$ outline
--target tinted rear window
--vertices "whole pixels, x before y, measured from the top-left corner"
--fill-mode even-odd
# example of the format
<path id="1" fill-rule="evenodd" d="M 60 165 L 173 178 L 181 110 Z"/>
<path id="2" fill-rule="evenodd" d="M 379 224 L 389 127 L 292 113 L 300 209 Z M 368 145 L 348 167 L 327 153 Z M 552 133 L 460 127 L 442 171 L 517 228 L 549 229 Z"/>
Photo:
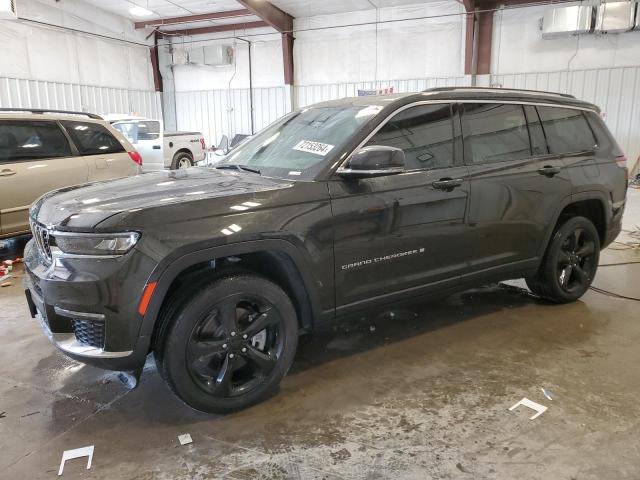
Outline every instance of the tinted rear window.
<path id="1" fill-rule="evenodd" d="M 507 161 L 528 158 L 531 154 L 528 129 L 522 105 L 483 103 L 474 103 L 463 104 L 463 120 L 465 127 L 465 141 L 474 164 Z"/>
<path id="2" fill-rule="evenodd" d="M 548 107 L 540 106 L 537 107 L 551 153 L 557 154 L 577 152 L 593 150 L 597 142 L 590 127 L 587 122 L 582 110 L 554 107 Z"/>
<path id="3" fill-rule="evenodd" d="M 412 107 L 405 110 L 396 115 L 377 132 L 366 145 L 381 145 L 399 148 L 405 152 L 406 169 L 428 169 L 448 167 L 453 164 L 453 151 L 454 139 L 450 104 L 436 104 Z"/>
<path id="4" fill-rule="evenodd" d="M 124 152 L 125 150 L 121 144 L 105 127 L 99 124 L 87 122 L 63 121 L 63 124 L 69 133 L 82 155 L 94 155 Z"/>
<path id="5" fill-rule="evenodd" d="M 68 157 L 72 155 L 70 147 L 66 137 L 56 122 L 52 121 L 25 121 L 3 120 L 0 123 L 0 162 L 6 162 L 49 158 Z"/>

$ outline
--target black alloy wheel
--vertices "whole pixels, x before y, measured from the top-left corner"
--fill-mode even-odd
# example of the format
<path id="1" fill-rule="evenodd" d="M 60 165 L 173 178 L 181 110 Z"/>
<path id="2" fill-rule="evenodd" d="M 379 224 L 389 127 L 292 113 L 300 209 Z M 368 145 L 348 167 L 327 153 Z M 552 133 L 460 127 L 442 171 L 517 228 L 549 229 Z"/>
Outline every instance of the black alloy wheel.
<path id="1" fill-rule="evenodd" d="M 571 294 L 583 289 L 585 285 L 589 285 L 594 276 L 597 267 L 596 250 L 595 241 L 590 232 L 581 227 L 576 227 L 569 235 L 562 244 L 559 253 L 557 263 L 557 272 L 559 285 L 568 293 Z"/>
<path id="2" fill-rule="evenodd" d="M 525 279 L 528 286 L 532 292 L 547 300 L 557 303 L 565 303 L 577 300 L 588 290 L 595 276 L 599 262 L 600 242 L 600 237 L 593 223 L 587 218 L 580 216 L 562 219 L 562 223 L 556 228 L 548 246 L 536 275 Z"/>
<path id="3" fill-rule="evenodd" d="M 275 366 L 284 348 L 280 315 L 266 299 L 244 294 L 238 294 L 227 297 L 214 306 L 212 312 L 204 317 L 194 328 L 186 347 L 186 359 L 189 371 L 194 381 L 202 389 L 209 394 L 220 397 L 234 397 L 247 392 L 264 382 Z"/>
<path id="4" fill-rule="evenodd" d="M 158 337 L 155 342 L 154 353 L 160 373 L 176 395 L 191 407 L 205 412 L 225 413 L 243 408 L 264 400 L 274 393 L 293 362 L 298 341 L 298 321 L 296 311 L 290 298 L 278 285 L 262 277 L 248 273 L 239 273 L 193 284 L 187 283 L 173 295 L 169 305 L 163 312 Z"/>

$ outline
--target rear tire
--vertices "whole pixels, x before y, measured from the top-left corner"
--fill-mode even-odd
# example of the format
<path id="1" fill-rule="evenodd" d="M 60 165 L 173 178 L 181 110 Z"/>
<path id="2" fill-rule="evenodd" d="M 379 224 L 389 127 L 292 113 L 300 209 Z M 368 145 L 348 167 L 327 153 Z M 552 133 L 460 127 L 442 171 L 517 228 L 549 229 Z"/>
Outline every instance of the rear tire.
<path id="1" fill-rule="evenodd" d="M 556 303 L 566 303 L 574 301 L 581 297 L 589 288 L 595 276 L 599 260 L 600 242 L 598 233 L 592 222 L 584 217 L 574 217 L 567 220 L 556 229 L 544 255 L 541 265 L 535 277 L 525 278 L 527 284 L 532 292 L 547 300 Z"/>
<path id="2" fill-rule="evenodd" d="M 188 168 L 193 166 L 193 158 L 189 153 L 185 152 L 179 152 L 174 155 L 171 166 L 172 170 Z"/>
<path id="3" fill-rule="evenodd" d="M 266 399 L 276 391 L 279 383 L 291 366 L 297 349 L 298 325 L 296 311 L 289 297 L 279 286 L 264 278 L 251 274 L 235 274 L 205 283 L 187 297 L 174 298 L 167 312 L 166 326 L 157 340 L 154 352 L 158 369 L 174 393 L 189 406 L 200 411 L 212 413 L 226 413 L 247 407 Z"/>

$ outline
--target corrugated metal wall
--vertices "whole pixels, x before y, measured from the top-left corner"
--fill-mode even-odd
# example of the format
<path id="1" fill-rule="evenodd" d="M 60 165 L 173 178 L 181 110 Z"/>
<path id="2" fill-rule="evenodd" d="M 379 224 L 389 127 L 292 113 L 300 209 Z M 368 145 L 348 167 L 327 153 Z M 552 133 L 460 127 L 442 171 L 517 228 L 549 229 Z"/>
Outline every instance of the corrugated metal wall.
<path id="1" fill-rule="evenodd" d="M 0 77 L 0 107 L 9 108 L 47 108 L 61 110 L 83 111 L 101 114 L 116 113 L 131 113 L 151 118 L 158 119 L 162 118 L 162 114 L 160 94 L 154 91 L 134 90 L 65 83 L 32 80 L 4 77 Z"/>
<path id="2" fill-rule="evenodd" d="M 176 114 L 176 121 L 178 130 L 193 130 L 202 131 L 208 145 L 217 145 L 224 134 L 230 139 L 237 134 L 251 134 L 250 89 L 232 89 L 230 90 L 220 90 L 175 92 Z M 285 87 L 274 87 L 270 88 L 253 88 L 253 114 L 254 132 L 258 131 L 289 112 L 291 108 L 289 96 Z"/>
<path id="3" fill-rule="evenodd" d="M 202 131 L 208 144 L 217 145 L 223 134 L 231 138 L 236 134 L 248 134 L 251 130 L 251 121 L 248 89 L 219 90 L 175 92 L 175 100 L 177 129 L 182 130 L 195 130 Z M 365 82 L 321 85 L 296 86 L 293 93 L 299 107 L 326 100 L 336 99 L 348 96 L 356 96 L 359 89 L 367 90 L 393 87 L 394 92 L 412 92 L 438 86 L 460 86 L 469 84 L 469 77 L 449 77 Z M 253 108 L 254 132 L 257 132 L 285 114 L 291 111 L 291 101 L 288 87 L 253 88 Z"/>
<path id="4" fill-rule="evenodd" d="M 295 90 L 299 107 L 303 107 L 307 105 L 323 101 L 336 99 L 346 97 L 352 97 L 357 96 L 358 90 L 381 90 L 393 87 L 394 93 L 399 93 L 418 92 L 429 88 L 451 86 L 466 86 L 470 85 L 470 76 L 458 76 L 456 77 L 443 77 L 401 80 L 374 81 L 351 83 L 343 83 L 319 85 L 297 86 Z"/>
<path id="5" fill-rule="evenodd" d="M 506 74 L 492 76 L 492 86 L 500 86 L 506 88 L 520 88 L 567 93 L 600 106 L 607 124 L 627 156 L 631 172 L 639 170 L 638 159 L 640 155 L 640 66 L 612 68 L 534 73 Z"/>

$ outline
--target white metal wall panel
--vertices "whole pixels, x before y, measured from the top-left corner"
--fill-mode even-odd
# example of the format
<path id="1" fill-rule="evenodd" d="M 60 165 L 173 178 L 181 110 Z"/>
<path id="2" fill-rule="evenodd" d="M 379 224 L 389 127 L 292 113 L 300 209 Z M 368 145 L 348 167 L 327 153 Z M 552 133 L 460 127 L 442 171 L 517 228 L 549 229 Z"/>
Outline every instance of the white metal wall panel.
<path id="1" fill-rule="evenodd" d="M 155 119 L 162 119 L 162 112 L 160 94 L 154 91 L 136 90 L 34 80 L 30 80 L 6 77 L 0 77 L 0 107 L 7 108 L 47 108 L 61 110 L 81 111 L 101 114 L 116 113 L 134 114 Z"/>
<path id="2" fill-rule="evenodd" d="M 202 131 L 208 145 L 217 145 L 224 134 L 231 140 L 235 134 L 251 134 L 251 107 L 249 89 L 232 89 L 227 90 L 192 91 L 175 92 L 176 120 L 178 130 L 191 130 Z M 262 129 L 290 111 L 290 108 L 285 87 L 275 87 L 271 88 L 253 88 L 253 109 L 254 133 Z"/>
<path id="3" fill-rule="evenodd" d="M 640 66 L 567 71 L 492 75 L 492 85 L 507 88 L 520 88 L 550 91 L 572 94 L 578 98 L 598 105 L 601 109 L 606 123 L 627 156 L 631 172 L 637 172 L 640 166 L 638 162 L 640 155 Z"/>
<path id="4" fill-rule="evenodd" d="M 352 97 L 357 96 L 358 90 L 379 90 L 393 87 L 394 93 L 403 93 L 418 92 L 429 88 L 453 86 L 470 86 L 471 82 L 471 76 L 456 76 L 452 77 L 440 77 L 416 79 L 360 82 L 299 86 L 295 87 L 295 93 L 297 98 L 298 106 L 303 107 L 318 102 L 337 99 L 345 97 Z"/>

